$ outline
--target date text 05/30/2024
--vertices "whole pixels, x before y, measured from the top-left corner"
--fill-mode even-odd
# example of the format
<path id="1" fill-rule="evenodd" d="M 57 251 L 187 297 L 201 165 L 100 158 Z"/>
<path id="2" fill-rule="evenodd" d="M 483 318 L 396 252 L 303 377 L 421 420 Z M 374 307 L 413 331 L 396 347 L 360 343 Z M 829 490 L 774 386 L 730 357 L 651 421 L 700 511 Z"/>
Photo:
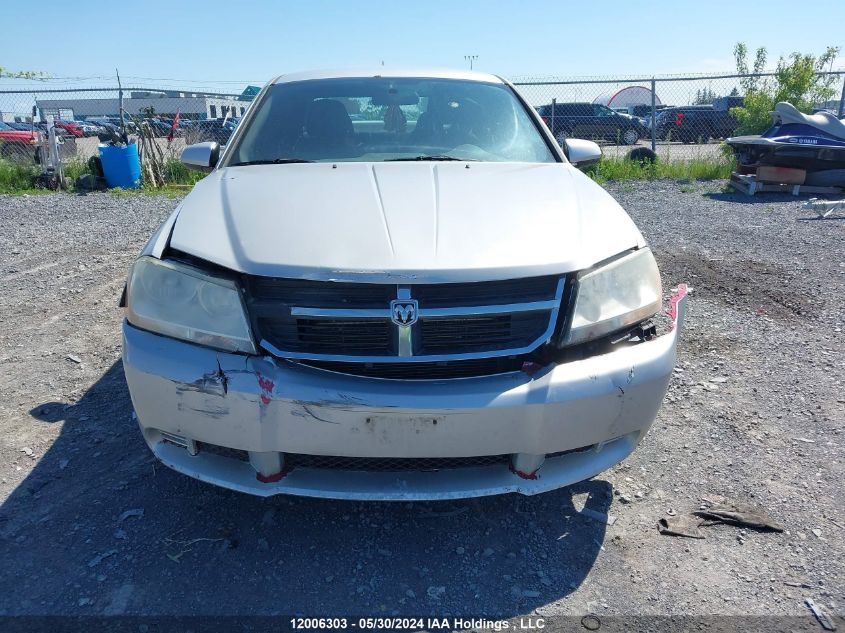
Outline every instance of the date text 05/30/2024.
<path id="1" fill-rule="evenodd" d="M 393 617 L 366 617 L 354 619 L 346 618 L 322 618 L 294 617 L 289 621 L 293 630 L 341 630 L 348 629 L 371 630 L 452 630 L 469 629 L 477 631 L 486 630 L 498 632 L 505 630 L 543 630 L 546 623 L 543 618 L 525 617 L 514 621 L 504 620 L 491 620 L 479 618 Z"/>

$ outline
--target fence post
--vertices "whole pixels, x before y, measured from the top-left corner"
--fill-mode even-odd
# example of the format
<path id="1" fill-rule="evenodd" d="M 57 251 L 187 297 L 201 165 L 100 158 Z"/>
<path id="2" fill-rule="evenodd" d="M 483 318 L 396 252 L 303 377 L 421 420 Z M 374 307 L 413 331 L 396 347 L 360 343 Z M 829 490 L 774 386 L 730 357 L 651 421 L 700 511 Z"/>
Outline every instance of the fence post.
<path id="1" fill-rule="evenodd" d="M 651 82 L 651 148 L 653 152 L 656 152 L 656 82 L 653 76 Z"/>
<path id="2" fill-rule="evenodd" d="M 841 120 L 845 114 L 845 75 L 843 75 L 843 85 L 839 105 L 838 116 Z"/>
<path id="3" fill-rule="evenodd" d="M 552 135 L 556 140 L 555 127 L 554 125 L 555 121 L 556 98 L 552 98 L 552 103 L 550 119 L 550 127 Z M 561 147 L 562 151 L 565 148 Z"/>

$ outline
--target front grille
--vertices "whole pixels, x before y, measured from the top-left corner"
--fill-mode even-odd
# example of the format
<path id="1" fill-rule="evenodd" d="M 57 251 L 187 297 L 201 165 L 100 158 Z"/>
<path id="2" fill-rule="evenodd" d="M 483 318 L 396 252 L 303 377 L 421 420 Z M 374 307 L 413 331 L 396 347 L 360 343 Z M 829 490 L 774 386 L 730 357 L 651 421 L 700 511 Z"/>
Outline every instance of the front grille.
<path id="1" fill-rule="evenodd" d="M 306 468 L 329 470 L 376 472 L 421 472 L 445 470 L 473 467 L 481 467 L 509 463 L 510 455 L 502 455 L 467 457 L 431 458 L 384 458 L 362 457 L 327 456 L 300 454 L 294 453 L 284 453 L 285 469 Z"/>
<path id="2" fill-rule="evenodd" d="M 249 461 L 249 455 L 247 451 L 212 444 L 203 442 L 197 442 L 197 447 L 200 453 L 214 454 L 219 456 L 244 462 Z"/>
<path id="3" fill-rule="evenodd" d="M 555 328 L 564 288 L 564 279 L 557 276 L 471 283 L 407 285 L 308 281 L 248 276 L 244 281 L 244 293 L 254 332 L 264 349 L 280 357 L 300 360 L 366 363 L 423 363 L 518 356 L 534 350 L 548 340 Z M 401 312 L 393 312 L 392 301 L 401 303 Z"/>
<path id="4" fill-rule="evenodd" d="M 292 318 L 286 319 L 267 317 L 259 317 L 258 328 L 264 338 L 280 349 L 296 352 L 313 352 L 323 354 L 333 354 L 340 350 L 349 355 L 393 355 L 394 344 L 391 325 L 388 320 L 366 319 Z"/>
<path id="5" fill-rule="evenodd" d="M 549 311 L 538 311 L 511 314 L 422 319 L 419 326 L 421 344 L 418 349 L 421 355 L 434 354 L 465 353 L 496 350 L 508 347 L 522 348 L 531 344 L 545 331 L 549 323 Z"/>
<path id="6" fill-rule="evenodd" d="M 395 285 L 384 284 L 328 282 L 249 276 L 247 280 L 247 290 L 252 300 L 259 302 L 279 302 L 289 305 L 320 307 L 326 308 L 347 307 L 351 308 L 380 307 L 388 304 L 395 296 Z"/>
<path id="7" fill-rule="evenodd" d="M 413 286 L 413 296 L 418 299 L 421 308 L 464 307 L 478 305 L 503 304 L 517 304 L 548 299 L 555 296 L 559 278 L 555 275 L 531 278 L 485 282 L 421 285 Z"/>
<path id="8" fill-rule="evenodd" d="M 518 357 L 495 357 L 491 358 L 435 362 L 408 362 L 372 363 L 329 361 L 301 361 L 306 365 L 335 372 L 366 377 L 386 379 L 421 380 L 460 378 L 486 376 L 519 371 L 522 367 L 524 360 Z"/>

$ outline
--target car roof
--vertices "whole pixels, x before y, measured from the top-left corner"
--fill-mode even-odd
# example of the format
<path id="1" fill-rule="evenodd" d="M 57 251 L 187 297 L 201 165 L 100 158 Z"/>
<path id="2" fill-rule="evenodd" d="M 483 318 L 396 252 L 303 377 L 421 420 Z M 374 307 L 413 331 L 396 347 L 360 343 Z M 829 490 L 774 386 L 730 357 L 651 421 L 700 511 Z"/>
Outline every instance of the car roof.
<path id="1" fill-rule="evenodd" d="M 352 78 L 376 77 L 399 78 L 453 79 L 491 83 L 505 83 L 502 79 L 496 75 L 472 71 L 443 69 L 419 68 L 388 68 L 380 66 L 373 67 L 338 69 L 312 70 L 285 74 L 279 76 L 269 82 L 271 84 L 276 84 L 319 79 Z"/>

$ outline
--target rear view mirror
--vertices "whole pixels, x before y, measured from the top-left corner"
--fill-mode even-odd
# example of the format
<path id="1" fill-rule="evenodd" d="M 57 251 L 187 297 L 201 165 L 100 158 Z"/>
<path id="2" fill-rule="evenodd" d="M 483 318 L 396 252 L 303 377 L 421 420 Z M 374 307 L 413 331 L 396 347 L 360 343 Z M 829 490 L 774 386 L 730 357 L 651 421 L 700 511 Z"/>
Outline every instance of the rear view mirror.
<path id="1" fill-rule="evenodd" d="M 406 105 L 417 105 L 421 99 L 414 93 L 401 93 L 397 90 L 392 88 L 385 92 L 373 94 L 371 98 L 371 102 L 373 106 Z"/>
<path id="2" fill-rule="evenodd" d="M 220 145 L 216 142 L 202 142 L 186 146 L 183 150 L 180 157 L 181 162 L 190 168 L 201 171 L 210 171 L 218 162 L 220 151 Z"/>
<path id="3" fill-rule="evenodd" d="M 581 139 L 566 139 L 567 152 L 567 156 L 570 162 L 577 167 L 582 168 L 589 166 L 599 161 L 602 155 L 600 147 L 594 142 Z"/>

